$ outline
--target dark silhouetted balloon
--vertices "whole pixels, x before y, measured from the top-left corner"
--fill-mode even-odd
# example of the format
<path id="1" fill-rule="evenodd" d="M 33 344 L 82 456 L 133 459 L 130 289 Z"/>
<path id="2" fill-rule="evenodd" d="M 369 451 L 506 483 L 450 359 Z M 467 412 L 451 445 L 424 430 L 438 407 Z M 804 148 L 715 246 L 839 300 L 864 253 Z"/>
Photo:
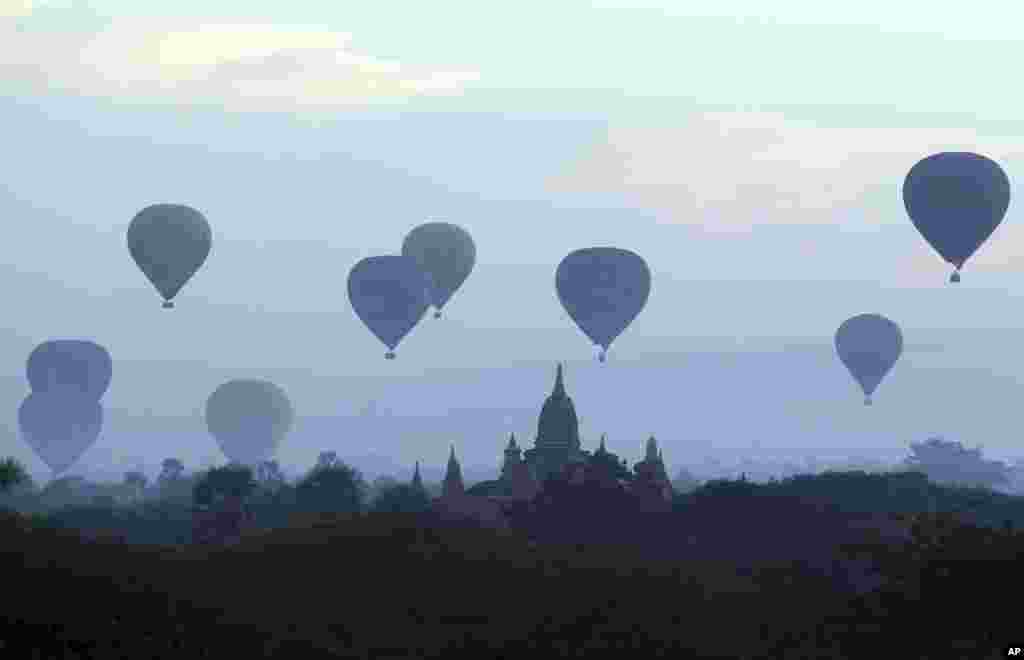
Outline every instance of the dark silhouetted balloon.
<path id="1" fill-rule="evenodd" d="M 27 377 L 33 392 L 46 392 L 58 388 L 70 388 L 97 402 L 102 397 L 110 385 L 112 377 L 112 363 L 110 355 L 105 348 L 91 341 L 85 340 L 51 340 L 39 344 L 30 354 L 26 364 Z"/>
<path id="2" fill-rule="evenodd" d="M 103 412 L 101 404 L 96 400 L 80 394 L 73 388 L 58 388 L 45 392 L 32 392 L 19 407 L 18 420 L 21 433 L 26 441 L 56 475 L 73 465 L 96 440 L 102 428 Z"/>
<path id="3" fill-rule="evenodd" d="M 184 285 L 204 263 L 211 249 L 212 233 L 208 222 L 199 212 L 187 206 L 174 204 L 157 204 L 145 208 L 133 218 L 127 232 L 127 244 L 132 257 L 138 266 L 164 299 L 163 308 L 173 308 L 172 300 Z"/>
<path id="4" fill-rule="evenodd" d="M 902 192 L 906 210 L 916 228 L 945 261 L 955 267 L 950 282 L 959 282 L 959 271 L 963 265 L 990 236 L 1003 219 L 1010 203 L 1010 183 L 1008 177 L 998 164 L 984 156 L 967 152 L 943 152 L 926 157 L 912 167 L 904 182 Z"/>
<path id="5" fill-rule="evenodd" d="M 356 314 L 377 338 L 388 347 L 387 359 L 393 359 L 395 349 L 400 342 L 420 321 L 430 304 L 431 278 L 422 271 L 411 257 L 392 255 L 364 258 L 351 269 L 348 279 L 348 293 L 350 302 Z"/>
<path id="6" fill-rule="evenodd" d="M 559 299 L 569 315 L 590 340 L 602 349 L 598 358 L 603 362 L 609 346 L 639 314 L 648 300 L 651 284 L 651 274 L 646 262 L 637 254 L 623 249 L 607 247 L 596 247 L 574 251 L 563 259 L 556 270 L 556 289 Z"/>
<path id="7" fill-rule="evenodd" d="M 230 461 L 247 465 L 253 465 L 271 458 L 293 423 L 294 413 L 292 406 L 284 391 L 275 384 L 260 380 L 241 379 L 229 381 L 221 385 L 211 394 L 206 403 L 205 416 L 208 429 L 217 441 L 222 451 Z"/>
<path id="8" fill-rule="evenodd" d="M 431 303 L 436 309 L 435 317 L 440 318 L 441 310 L 470 274 L 475 264 L 476 248 L 471 236 L 462 228 L 452 224 L 440 222 L 432 222 L 418 226 L 409 233 L 403 241 L 402 254 L 415 260 L 420 269 L 431 277 L 433 284 L 431 295 Z"/>
<path id="9" fill-rule="evenodd" d="M 892 368 L 902 353 L 903 342 L 901 330 L 896 323 L 878 314 L 863 314 L 848 319 L 840 326 L 835 335 L 835 348 L 840 359 L 861 387 L 865 395 L 865 404 L 870 405 L 872 395 L 884 377 Z"/>

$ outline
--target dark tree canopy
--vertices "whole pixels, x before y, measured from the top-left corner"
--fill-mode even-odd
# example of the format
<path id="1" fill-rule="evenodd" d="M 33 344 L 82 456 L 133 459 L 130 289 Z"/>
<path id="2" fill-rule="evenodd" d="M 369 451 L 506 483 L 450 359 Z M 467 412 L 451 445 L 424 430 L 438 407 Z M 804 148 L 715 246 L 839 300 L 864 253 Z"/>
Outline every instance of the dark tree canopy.
<path id="1" fill-rule="evenodd" d="M 23 484 L 29 482 L 29 475 L 23 466 L 16 459 L 8 457 L 0 461 L 0 492 L 7 492 L 15 487 Z"/>
<path id="2" fill-rule="evenodd" d="M 296 485 L 295 492 L 296 502 L 300 510 L 317 513 L 353 513 L 362 510 L 368 488 L 360 472 L 354 468 L 340 461 L 327 464 L 318 464 Z"/>
<path id="3" fill-rule="evenodd" d="M 244 498 L 248 497 L 257 486 L 251 467 L 236 465 L 229 465 L 211 469 L 199 478 L 193 489 L 193 499 L 195 504 L 199 506 L 210 506 L 227 497 Z"/>
<path id="4" fill-rule="evenodd" d="M 145 474 L 139 471 L 127 471 L 124 476 L 124 482 L 125 484 L 134 488 L 142 489 L 146 486 L 148 479 Z"/>
<path id="5" fill-rule="evenodd" d="M 286 482 L 285 476 L 277 460 L 267 460 L 261 462 L 256 466 L 255 477 L 261 488 L 274 490 L 283 486 Z"/>
<path id="6" fill-rule="evenodd" d="M 424 490 L 415 487 L 409 484 L 397 484 L 384 487 L 374 500 L 372 507 L 373 512 L 410 513 L 422 512 L 429 509 L 430 505 L 429 497 Z"/>
<path id="7" fill-rule="evenodd" d="M 674 490 L 681 493 L 687 493 L 696 490 L 701 484 L 700 480 L 695 477 L 689 470 L 681 467 L 672 483 Z"/>
<path id="8" fill-rule="evenodd" d="M 162 469 L 160 474 L 157 479 L 158 483 L 162 484 L 169 481 L 180 478 L 184 472 L 184 465 L 181 460 L 174 458 L 167 458 L 162 461 Z"/>

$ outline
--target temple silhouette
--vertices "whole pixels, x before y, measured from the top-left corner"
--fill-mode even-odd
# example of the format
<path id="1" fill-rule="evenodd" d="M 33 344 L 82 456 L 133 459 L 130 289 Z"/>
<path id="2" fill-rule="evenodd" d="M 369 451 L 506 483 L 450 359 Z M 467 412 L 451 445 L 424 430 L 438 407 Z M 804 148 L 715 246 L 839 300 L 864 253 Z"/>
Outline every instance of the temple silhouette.
<path id="1" fill-rule="evenodd" d="M 463 481 L 461 467 L 452 445 L 440 497 L 433 499 L 432 509 L 447 517 L 469 517 L 501 527 L 507 526 L 506 515 L 511 505 L 532 503 L 545 486 L 555 479 L 578 485 L 593 481 L 611 487 L 617 487 L 636 495 L 651 509 L 665 509 L 670 505 L 673 492 L 662 454 L 653 435 L 647 441 L 645 454 L 630 473 L 624 460 L 607 451 L 604 435 L 597 450 L 590 452 L 582 449 L 577 416 L 572 398 L 566 393 L 562 365 L 558 363 L 553 390 L 541 408 L 533 447 L 522 451 L 512 433 L 504 452 L 504 458 L 499 478 L 478 483 L 467 489 Z M 422 488 L 418 462 L 413 479 L 413 485 Z"/>

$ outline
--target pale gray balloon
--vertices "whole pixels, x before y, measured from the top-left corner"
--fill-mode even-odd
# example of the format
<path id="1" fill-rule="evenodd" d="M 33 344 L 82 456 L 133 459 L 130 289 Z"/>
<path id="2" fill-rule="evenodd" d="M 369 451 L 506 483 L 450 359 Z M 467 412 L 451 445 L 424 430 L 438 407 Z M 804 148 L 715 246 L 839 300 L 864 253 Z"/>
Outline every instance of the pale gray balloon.
<path id="1" fill-rule="evenodd" d="M 133 218 L 127 232 L 127 244 L 131 255 L 138 266 L 164 299 L 163 308 L 173 308 L 172 300 L 186 283 L 205 262 L 211 250 L 212 236 L 210 225 L 203 215 L 190 207 L 178 204 L 156 204 L 143 209 Z"/>
<path id="2" fill-rule="evenodd" d="M 889 319 L 878 314 L 862 314 L 851 318 L 842 323 L 835 335 L 835 345 L 838 356 L 865 393 L 865 404 L 870 405 L 872 395 L 883 379 L 890 371 L 902 353 L 903 343 L 902 333 L 898 325 Z"/>
<path id="3" fill-rule="evenodd" d="M 33 392 L 23 401 L 18 411 L 18 423 L 23 438 L 56 475 L 70 468 L 97 439 L 103 425 L 103 408 L 97 400 L 88 395 L 83 395 L 73 387 L 58 387 L 45 392 Z"/>
<path id="4" fill-rule="evenodd" d="M 420 225 L 411 231 L 403 241 L 402 254 L 414 259 L 420 268 L 431 277 L 433 284 L 431 295 L 431 303 L 436 309 L 435 318 L 440 318 L 442 309 L 452 296 L 462 285 L 468 277 L 475 265 L 476 249 L 473 239 L 465 229 L 453 224 L 441 222 L 432 222 Z"/>
<path id="5" fill-rule="evenodd" d="M 222 451 L 229 460 L 246 465 L 254 465 L 262 461 L 270 460 L 293 424 L 294 410 L 284 390 L 271 382 L 254 379 L 236 379 L 222 384 L 211 394 L 206 403 L 205 418 L 208 429 L 217 441 Z"/>

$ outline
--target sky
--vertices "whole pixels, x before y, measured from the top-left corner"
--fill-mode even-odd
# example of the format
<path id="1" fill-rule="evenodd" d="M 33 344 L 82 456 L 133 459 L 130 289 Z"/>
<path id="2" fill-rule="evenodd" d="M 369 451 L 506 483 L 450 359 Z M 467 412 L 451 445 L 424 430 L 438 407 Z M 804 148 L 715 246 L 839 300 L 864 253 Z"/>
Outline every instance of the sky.
<path id="1" fill-rule="evenodd" d="M 202 405 L 216 386 L 233 377 L 264 377 L 286 389 L 299 419 L 277 454 L 285 467 L 307 467 L 323 449 L 404 475 L 417 459 L 440 470 L 453 442 L 466 465 L 496 470 L 509 431 L 531 444 L 556 361 L 564 361 L 587 447 L 606 431 L 611 449 L 638 461 L 646 435 L 656 434 L 671 467 L 726 449 L 893 452 L 938 433 L 1001 458 L 1024 455 L 1015 432 L 1024 358 L 1019 355 L 1024 230 L 1013 201 L 1002 225 L 968 263 L 959 286 L 947 286 L 948 267 L 914 229 L 903 208 L 899 187 L 912 164 L 935 151 L 978 151 L 999 162 L 1015 184 L 1024 167 L 1024 99 L 1013 81 L 1024 49 L 1016 32 L 1024 11 L 991 1 L 949 7 L 932 3 L 698 2 L 371 2 L 197 2 L 155 3 L 0 0 L 0 212 L 10 233 L 0 244 L 0 271 L 8 284 L 0 356 L 0 454 L 15 456 L 41 477 L 47 469 L 18 435 L 16 409 L 28 392 L 23 363 L 34 345 L 51 338 L 89 338 L 107 347 L 115 363 L 103 434 L 81 460 L 83 468 L 157 466 L 163 457 L 179 456 L 190 466 L 223 459 L 202 423 Z M 427 317 L 402 343 L 394 362 L 353 313 L 344 294 L 347 272 L 361 257 L 398 252 L 406 232 L 430 218 L 455 222 L 473 234 L 478 264 L 439 321 Z M 574 249 L 601 245 L 623 247 L 644 256 L 654 274 L 650 301 L 601 365 L 556 298 L 553 283 L 557 262 Z M 214 234 L 211 256 L 167 311 L 126 251 L 125 230 L 139 209 L 161 202 L 189 204 L 208 217 Z M 831 348 L 834 330 L 850 315 L 882 313 L 902 326 L 906 350 L 868 408 Z"/>

